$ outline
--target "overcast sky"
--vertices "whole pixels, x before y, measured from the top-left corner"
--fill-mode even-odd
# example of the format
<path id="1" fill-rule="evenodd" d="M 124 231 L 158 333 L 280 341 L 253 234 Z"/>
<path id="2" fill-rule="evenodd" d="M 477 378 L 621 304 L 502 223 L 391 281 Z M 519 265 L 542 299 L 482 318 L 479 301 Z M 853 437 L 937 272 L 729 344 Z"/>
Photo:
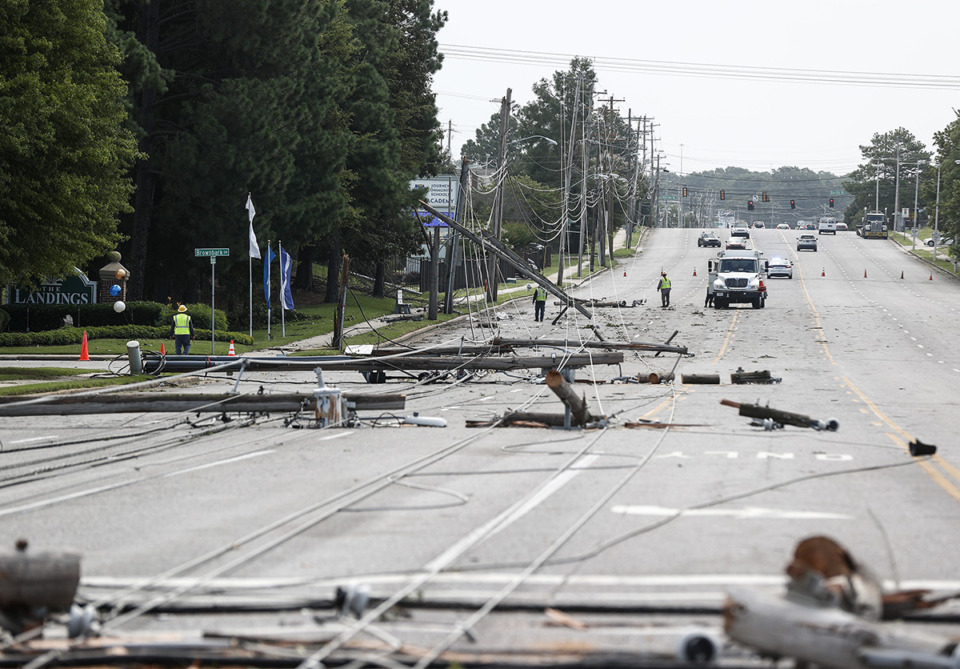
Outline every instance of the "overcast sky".
<path id="1" fill-rule="evenodd" d="M 953 108 L 960 108 L 960 2 L 956 0 L 714 0 L 631 1 L 435 0 L 435 9 L 448 11 L 449 21 L 437 36 L 446 59 L 434 82 L 441 124 L 453 123 L 453 158 L 460 156 L 460 146 L 497 111 L 508 87 L 519 104 L 530 101 L 532 84 L 568 67 L 571 56 L 594 58 L 600 87 L 619 100 L 620 115 L 654 117 L 657 146 L 665 155 L 660 164 L 683 174 L 733 165 L 760 171 L 787 165 L 845 174 L 862 162 L 859 148 L 874 136 L 903 126 L 930 148 L 933 134 L 956 118 Z M 479 46 L 484 60 L 467 59 L 453 50 Z M 782 69 L 770 79 L 743 79 L 756 73 L 756 68 Z M 874 75 L 883 85 L 852 84 L 864 74 Z M 902 82 L 933 81 L 935 88 L 909 87 Z M 683 64 L 694 64 L 692 75 L 675 72 Z M 717 68 L 742 78 L 704 73 Z M 648 70 L 665 66 L 671 71 L 662 75 Z M 815 81 L 791 81 L 798 77 Z"/>

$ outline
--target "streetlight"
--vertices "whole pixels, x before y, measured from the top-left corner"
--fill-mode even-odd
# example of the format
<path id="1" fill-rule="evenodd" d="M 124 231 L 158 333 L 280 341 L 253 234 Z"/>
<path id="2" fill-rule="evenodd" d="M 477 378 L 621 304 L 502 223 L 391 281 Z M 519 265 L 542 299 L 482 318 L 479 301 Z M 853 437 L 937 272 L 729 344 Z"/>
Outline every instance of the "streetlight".
<path id="1" fill-rule="evenodd" d="M 915 163 L 916 167 L 915 196 L 913 215 L 912 238 L 912 248 L 914 251 L 916 247 L 917 229 L 919 220 L 918 209 L 919 176 L 921 169 L 921 165 L 927 164 L 924 161 L 919 161 Z"/>
<path id="2" fill-rule="evenodd" d="M 545 136 L 539 135 L 533 135 L 521 138 L 508 142 L 508 144 L 512 144 L 531 139 L 542 139 L 546 141 L 550 144 L 555 146 L 559 145 L 557 141 Z"/>

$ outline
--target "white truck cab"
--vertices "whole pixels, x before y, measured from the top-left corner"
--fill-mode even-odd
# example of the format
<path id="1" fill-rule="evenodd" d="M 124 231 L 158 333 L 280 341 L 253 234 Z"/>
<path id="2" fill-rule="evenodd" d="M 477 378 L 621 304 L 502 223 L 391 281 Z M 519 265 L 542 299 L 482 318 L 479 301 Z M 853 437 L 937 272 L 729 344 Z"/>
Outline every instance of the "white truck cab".
<path id="1" fill-rule="evenodd" d="M 723 251 L 718 253 L 716 257 L 708 261 L 708 292 L 712 293 L 714 308 L 719 309 L 727 308 L 730 304 L 751 304 L 755 308 L 764 308 L 767 295 L 767 291 L 764 281 L 767 263 L 761 251 L 754 250 L 744 251 Z"/>

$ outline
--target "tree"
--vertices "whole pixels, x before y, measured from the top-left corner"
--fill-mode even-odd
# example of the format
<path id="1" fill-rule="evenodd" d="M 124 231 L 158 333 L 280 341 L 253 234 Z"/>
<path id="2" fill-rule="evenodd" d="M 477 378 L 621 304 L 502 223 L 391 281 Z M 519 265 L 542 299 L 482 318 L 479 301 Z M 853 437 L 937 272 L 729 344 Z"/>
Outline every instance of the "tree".
<path id="1" fill-rule="evenodd" d="M 874 133 L 870 144 L 860 146 L 864 162 L 845 179 L 843 186 L 854 198 L 844 211 L 844 220 L 849 225 L 856 224 L 862 217 L 864 209 L 873 210 L 877 203 L 877 192 L 879 187 L 879 209 L 894 212 L 895 202 L 897 167 L 899 158 L 900 168 L 900 183 L 901 208 L 907 200 L 904 189 L 907 171 L 915 169 L 917 161 L 929 162 L 931 155 L 913 134 L 901 127 L 885 133 Z"/>
<path id="2" fill-rule="evenodd" d="M 98 0 L 78 0 L 71 2 L 34 2 L 10 0 L 0 5 L 0 217 L 0 281 L 66 276 L 77 266 L 116 248 L 118 216 L 129 209 L 128 199 L 132 191 L 128 171 L 136 153 L 135 139 L 125 126 L 124 85 L 116 68 L 120 61 L 118 50 L 106 40 L 106 20 Z"/>
<path id="3" fill-rule="evenodd" d="M 960 112 L 955 112 L 956 118 L 942 130 L 934 133 L 934 144 L 937 150 L 936 161 L 940 166 L 940 196 L 939 229 L 944 236 L 960 241 L 960 165 L 955 161 L 960 160 Z M 936 186 L 937 170 L 932 168 L 932 178 L 924 192 L 928 202 L 934 202 L 936 197 Z"/>
<path id="4" fill-rule="evenodd" d="M 288 252 L 315 242 L 330 230 L 335 219 L 346 216 L 349 177 L 344 170 L 350 135 L 339 103 L 350 91 L 342 73 L 352 35 L 341 0 L 237 0 L 228 4 L 213 0 L 113 0 L 118 32 L 153 52 L 161 72 L 172 72 L 162 87 L 154 80 L 144 87 L 131 82 L 132 115 L 143 130 L 142 148 L 149 154 L 138 166 L 136 214 L 128 223 L 131 240 L 129 257 L 142 294 L 196 298 L 205 281 L 205 267 L 189 260 L 196 246 L 226 246 L 243 251 L 231 255 L 217 276 L 239 288 L 246 283 L 247 224 L 243 205 L 250 191 L 258 209 L 256 224 L 259 239 L 282 240 Z"/>

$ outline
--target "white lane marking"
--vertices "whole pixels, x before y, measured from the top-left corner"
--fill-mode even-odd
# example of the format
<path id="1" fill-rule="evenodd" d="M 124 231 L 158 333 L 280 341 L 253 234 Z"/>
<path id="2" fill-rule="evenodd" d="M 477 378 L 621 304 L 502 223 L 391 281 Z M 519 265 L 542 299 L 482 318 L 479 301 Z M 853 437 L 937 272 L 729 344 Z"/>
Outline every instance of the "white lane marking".
<path id="1" fill-rule="evenodd" d="M 50 436 L 48 436 L 29 438 L 23 439 L 7 442 L 9 444 L 20 444 L 33 442 L 37 441 L 50 440 L 58 438 L 55 434 Z"/>
<path id="2" fill-rule="evenodd" d="M 11 515 L 55 505 L 63 502 L 133 485 L 142 482 L 142 479 L 135 479 L 97 487 L 23 505 L 0 510 L 0 517 Z M 253 453 L 205 465 L 163 475 L 163 477 L 174 476 L 178 474 L 237 461 L 256 456 L 274 452 L 272 449 Z"/>
<path id="3" fill-rule="evenodd" d="M 506 528 L 521 518 L 556 492 L 589 467 L 600 456 L 594 455 L 589 455 L 577 460 L 577 470 L 568 470 L 562 473 L 552 480 L 534 495 L 518 506 L 509 508 L 486 523 L 476 528 L 428 563 L 423 568 L 424 573 L 429 573 L 448 564 L 465 550 L 487 535 L 493 536 Z"/>
<path id="4" fill-rule="evenodd" d="M 167 478 L 215 467 L 233 463 L 275 452 L 272 449 L 254 452 L 247 454 L 213 462 L 169 473 L 163 475 L 164 478 Z"/>
<path id="5" fill-rule="evenodd" d="M 336 432 L 336 433 L 320 438 L 319 441 L 324 441 L 336 439 L 343 437 L 348 436 L 354 433 L 354 431 L 350 431 Z"/>
<path id="6" fill-rule="evenodd" d="M 852 516 L 824 512 L 796 511 L 769 509 L 758 507 L 745 507 L 737 509 L 695 509 L 687 510 L 649 505 L 621 505 L 612 507 L 612 512 L 631 515 L 660 516 L 674 516 L 672 515 L 707 517 L 733 517 L 739 519 L 817 519 L 840 520 L 853 520 Z"/>
<path id="7" fill-rule="evenodd" d="M 486 396 L 479 399 L 478 401 L 487 401 L 494 398 L 494 396 L 490 395 L 492 396 Z"/>

